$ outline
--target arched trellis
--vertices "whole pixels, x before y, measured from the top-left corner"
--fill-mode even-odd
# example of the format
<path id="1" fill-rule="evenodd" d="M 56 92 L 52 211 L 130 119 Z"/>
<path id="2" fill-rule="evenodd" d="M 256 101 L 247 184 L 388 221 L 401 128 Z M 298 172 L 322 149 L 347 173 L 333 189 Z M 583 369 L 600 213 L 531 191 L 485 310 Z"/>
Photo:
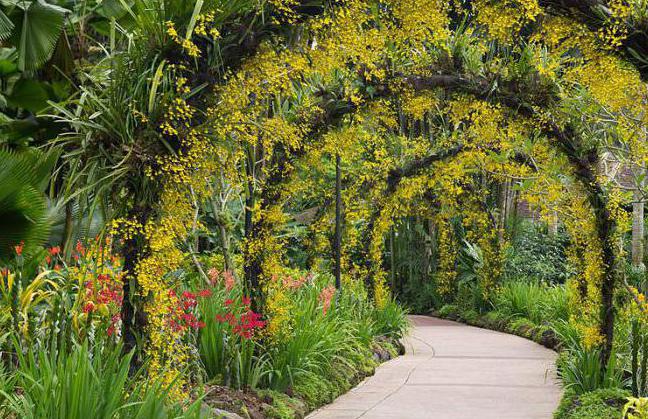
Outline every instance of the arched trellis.
<path id="1" fill-rule="evenodd" d="M 613 297 L 615 288 L 617 259 L 614 251 L 617 231 L 608 189 L 596 174 L 601 144 L 592 142 L 581 123 L 601 124 L 592 111 L 584 110 L 580 118 L 571 119 L 561 107 L 570 107 L 569 85 L 562 91 L 552 88 L 552 83 L 559 85 L 561 76 L 569 83 L 583 85 L 591 93 L 586 99 L 617 119 L 627 131 L 631 118 L 625 118 L 622 111 L 637 95 L 639 79 L 596 45 L 596 37 L 577 24 L 566 31 L 563 23 L 548 15 L 539 21 L 540 7 L 532 1 L 525 5 L 523 14 L 495 30 L 488 13 L 477 15 L 476 24 L 484 29 L 481 37 L 492 42 L 519 42 L 513 34 L 526 26 L 536 32 L 527 39 L 549 49 L 554 61 L 536 57 L 534 70 L 518 79 L 508 79 L 496 71 L 480 75 L 462 70 L 461 66 L 432 67 L 424 59 L 409 61 L 397 53 L 384 54 L 384 46 L 388 45 L 400 53 L 448 49 L 451 19 L 445 8 L 436 2 L 431 2 L 435 12 L 426 17 L 414 12 L 419 5 L 405 1 L 390 2 L 383 25 L 374 24 L 382 18 L 367 12 L 368 3 L 352 1 L 335 13 L 313 24 L 313 31 L 305 42 L 290 50 L 268 51 L 253 59 L 231 86 L 245 79 L 250 86 L 258 79 L 260 88 L 245 87 L 233 94 L 225 87 L 218 122 L 222 122 L 221 131 L 226 138 L 232 130 L 248 144 L 257 144 L 270 141 L 271 159 L 262 158 L 263 163 L 270 162 L 261 181 L 246 179 L 250 188 L 246 226 L 246 236 L 249 260 L 246 270 L 250 286 L 257 289 L 268 252 L 276 262 L 277 244 L 269 245 L 273 231 L 282 220 L 282 189 L 294 171 L 294 162 L 318 145 L 321 134 L 368 104 L 387 98 L 394 98 L 438 88 L 446 95 L 461 93 L 499 106 L 507 112 L 529 120 L 552 147 L 566 157 L 570 167 L 565 171 L 579 183 L 590 207 L 596 239 L 600 244 L 602 262 L 600 334 L 605 338 L 601 360 L 605 365 L 612 349 L 614 317 Z M 449 160 L 464 152 L 465 143 L 448 148 L 439 147 L 436 152 L 388 173 L 383 193 L 388 195 L 395 191 L 403 178 L 413 176 L 432 163 Z M 561 36 L 570 29 L 579 35 L 583 50 L 582 62 L 564 64 L 561 60 L 567 49 L 575 47 Z M 598 88 L 615 77 L 622 79 L 624 87 L 610 101 Z M 302 111 L 301 118 L 281 116 L 282 103 L 289 102 Z M 268 130 L 279 127 L 283 128 L 278 141 L 267 140 Z M 376 208 L 368 223 L 370 232 L 383 210 Z M 514 55 L 502 59 L 519 59 L 525 49 L 523 45 Z M 543 41 L 542 34 L 553 30 L 558 34 Z M 252 67 L 265 61 L 261 71 L 253 73 Z M 558 74 L 553 67 L 564 67 L 563 74 Z M 600 75 L 593 77 L 591 72 L 600 68 Z M 331 21 L 337 23 L 338 34 L 332 28 Z M 268 121 L 280 123 L 265 126 Z M 392 65 L 384 65 L 388 57 Z M 580 91 L 573 90 L 574 99 Z M 539 20 L 538 28 L 531 27 Z M 234 112 L 235 118 L 225 115 Z M 616 135 L 629 135 L 618 131 Z M 287 131 L 287 138 L 280 138 Z"/>

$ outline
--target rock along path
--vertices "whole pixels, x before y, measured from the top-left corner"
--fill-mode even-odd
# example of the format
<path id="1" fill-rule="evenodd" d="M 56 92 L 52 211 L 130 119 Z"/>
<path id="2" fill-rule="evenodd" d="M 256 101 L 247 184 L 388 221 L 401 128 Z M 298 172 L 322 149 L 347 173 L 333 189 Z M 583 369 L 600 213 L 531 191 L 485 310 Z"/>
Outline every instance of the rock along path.
<path id="1" fill-rule="evenodd" d="M 379 366 L 374 376 L 368 378 L 357 387 L 328 405 L 312 413 L 308 418 L 317 419 L 333 419 L 362 418 L 366 419 L 401 418 L 405 419 L 426 418 L 434 419 L 539 418 L 551 418 L 561 396 L 561 390 L 556 377 L 554 364 L 556 353 L 526 339 L 498 332 L 477 328 L 454 322 L 423 316 L 410 316 L 412 330 L 405 340 L 406 354 Z"/>

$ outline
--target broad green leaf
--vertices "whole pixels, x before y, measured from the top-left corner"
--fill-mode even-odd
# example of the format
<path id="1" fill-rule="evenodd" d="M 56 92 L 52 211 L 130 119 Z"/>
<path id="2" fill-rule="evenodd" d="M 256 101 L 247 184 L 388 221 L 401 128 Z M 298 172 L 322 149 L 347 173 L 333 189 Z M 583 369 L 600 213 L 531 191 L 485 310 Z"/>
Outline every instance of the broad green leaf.
<path id="1" fill-rule="evenodd" d="M 44 86 L 41 82 L 35 80 L 25 79 L 21 79 L 16 84 L 9 99 L 9 103 L 13 106 L 27 110 L 33 113 L 35 113 L 47 107 L 47 100 L 49 99 L 46 88 Z"/>
<path id="2" fill-rule="evenodd" d="M 67 10 L 57 6 L 46 3 L 41 0 L 32 2 L 18 3 L 18 8 L 14 9 L 10 16 L 15 28 L 9 41 L 18 48 L 18 68 L 22 71 L 32 71 L 37 69 L 50 59 L 64 25 L 64 18 Z"/>

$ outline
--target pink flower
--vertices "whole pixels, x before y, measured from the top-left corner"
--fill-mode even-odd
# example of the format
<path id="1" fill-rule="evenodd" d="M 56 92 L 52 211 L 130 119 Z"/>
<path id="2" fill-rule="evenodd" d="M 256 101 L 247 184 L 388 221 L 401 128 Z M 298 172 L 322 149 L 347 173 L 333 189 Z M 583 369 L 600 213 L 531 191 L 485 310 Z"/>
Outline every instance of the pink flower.
<path id="1" fill-rule="evenodd" d="M 323 314 L 326 315 L 330 307 L 332 298 L 336 291 L 335 287 L 333 285 L 329 285 L 323 289 L 320 293 L 319 298 L 320 303 L 322 303 L 323 310 Z"/>
<path id="2" fill-rule="evenodd" d="M 225 271 L 223 274 L 225 285 L 226 290 L 230 290 L 234 288 L 235 284 L 235 280 L 234 277 L 230 271 Z"/>
<path id="3" fill-rule="evenodd" d="M 208 271 L 207 275 L 208 274 L 210 281 L 212 285 L 215 285 L 218 280 L 219 276 L 219 273 L 217 269 L 213 268 L 212 268 Z"/>

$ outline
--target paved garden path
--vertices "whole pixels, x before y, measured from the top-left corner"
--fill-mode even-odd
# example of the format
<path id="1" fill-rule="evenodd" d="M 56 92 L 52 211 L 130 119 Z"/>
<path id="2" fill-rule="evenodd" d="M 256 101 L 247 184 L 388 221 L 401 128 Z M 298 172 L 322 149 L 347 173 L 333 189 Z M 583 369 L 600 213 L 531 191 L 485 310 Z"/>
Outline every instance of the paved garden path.
<path id="1" fill-rule="evenodd" d="M 396 418 L 403 419 L 426 418 L 434 419 L 537 418 L 551 418 L 562 394 L 555 375 L 554 364 L 556 353 L 528 340 L 515 336 L 468 326 L 459 323 L 422 316 L 410 316 L 413 327 L 405 341 L 406 355 L 390 361 L 378 368 L 375 375 L 367 379 L 356 388 L 309 416 L 314 419 L 336 419 L 359 418 L 371 419 Z"/>

